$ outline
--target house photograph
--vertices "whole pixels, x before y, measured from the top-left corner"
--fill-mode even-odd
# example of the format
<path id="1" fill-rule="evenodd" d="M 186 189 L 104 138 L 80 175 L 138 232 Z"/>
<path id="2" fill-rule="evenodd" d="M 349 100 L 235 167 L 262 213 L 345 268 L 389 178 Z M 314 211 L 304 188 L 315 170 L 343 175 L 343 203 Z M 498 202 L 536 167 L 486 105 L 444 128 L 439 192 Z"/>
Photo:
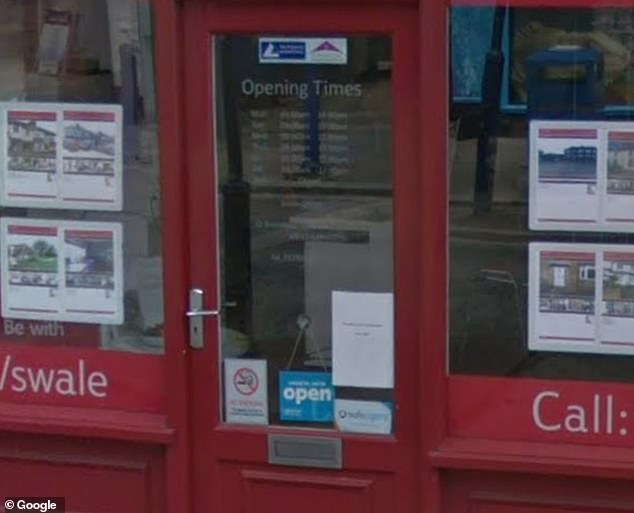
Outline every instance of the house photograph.
<path id="1" fill-rule="evenodd" d="M 607 190 L 608 194 L 634 194 L 634 132 L 609 132 L 608 137 Z"/>
<path id="2" fill-rule="evenodd" d="M 553 254 L 543 253 L 540 262 L 540 301 L 539 308 L 540 312 L 587 314 L 594 314 L 595 276 L 596 271 L 593 254 L 586 258 L 579 255 Z"/>

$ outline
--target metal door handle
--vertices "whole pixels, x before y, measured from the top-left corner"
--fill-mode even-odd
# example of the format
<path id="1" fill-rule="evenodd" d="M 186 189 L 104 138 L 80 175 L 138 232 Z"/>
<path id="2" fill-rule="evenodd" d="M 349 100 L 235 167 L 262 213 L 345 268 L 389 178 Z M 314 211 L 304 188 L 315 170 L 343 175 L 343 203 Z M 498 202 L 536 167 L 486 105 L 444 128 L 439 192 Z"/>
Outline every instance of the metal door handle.
<path id="1" fill-rule="evenodd" d="M 220 316 L 220 310 L 203 309 L 203 303 L 204 293 L 202 289 L 198 288 L 191 288 L 189 296 L 189 310 L 185 314 L 189 321 L 189 339 L 190 347 L 199 349 L 204 347 L 204 330 L 203 317 L 208 316 Z"/>
<path id="2" fill-rule="evenodd" d="M 220 311 L 218 310 L 201 310 L 196 309 L 188 311 L 184 314 L 188 317 L 201 316 L 216 316 L 220 315 Z"/>

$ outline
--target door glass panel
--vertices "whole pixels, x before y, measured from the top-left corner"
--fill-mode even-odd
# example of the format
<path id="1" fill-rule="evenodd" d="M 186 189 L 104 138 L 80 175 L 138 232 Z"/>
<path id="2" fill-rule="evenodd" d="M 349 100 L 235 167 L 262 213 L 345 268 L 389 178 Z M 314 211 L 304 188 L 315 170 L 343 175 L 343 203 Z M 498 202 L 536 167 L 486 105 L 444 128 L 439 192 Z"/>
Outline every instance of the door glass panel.
<path id="1" fill-rule="evenodd" d="M 391 40 L 387 37 L 328 37 L 222 36 L 214 38 L 216 109 L 217 184 L 221 262 L 219 302 L 222 306 L 221 353 L 225 378 L 223 399 L 226 422 L 312 426 L 362 432 L 391 433 L 393 428 L 393 383 L 394 379 L 391 72 Z"/>

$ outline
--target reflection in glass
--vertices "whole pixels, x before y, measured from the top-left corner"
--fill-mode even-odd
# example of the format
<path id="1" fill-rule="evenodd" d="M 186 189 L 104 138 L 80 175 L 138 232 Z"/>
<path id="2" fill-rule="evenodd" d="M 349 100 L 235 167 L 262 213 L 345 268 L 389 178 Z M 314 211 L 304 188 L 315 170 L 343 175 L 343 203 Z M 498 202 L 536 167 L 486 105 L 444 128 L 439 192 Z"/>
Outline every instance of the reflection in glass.
<path id="1" fill-rule="evenodd" d="M 575 354 L 528 350 L 528 246 L 529 242 L 551 242 L 632 244 L 632 236 L 628 233 L 528 230 L 529 182 L 529 122 L 534 119 L 581 120 L 630 120 L 632 113 L 634 34 L 630 27 L 634 10 L 623 8 L 511 8 L 499 7 L 460 7 L 453 13 L 452 44 L 454 86 L 450 106 L 449 161 L 450 277 L 449 372 L 454 373 L 629 381 L 633 380 L 631 356 Z M 544 260 L 534 272 L 542 281 L 545 296 L 535 298 L 543 311 L 587 310 L 594 307 L 597 274 L 593 264 L 574 266 Z M 616 139 L 610 139 L 609 187 L 606 192 L 616 194 Z M 569 300 L 563 294 L 573 281 L 579 287 L 581 299 Z M 623 182 L 617 185 L 627 191 L 626 155 L 619 161 Z M 471 62 L 473 73 L 466 79 L 458 69 L 462 62 Z M 483 42 L 481 32 L 491 36 Z M 468 46 L 472 39 L 480 44 Z"/>
<path id="2" fill-rule="evenodd" d="M 158 153 L 154 77 L 152 15 L 151 2 L 91 0 L 37 1 L 0 0 L 0 101 L 100 104 L 120 104 L 123 108 L 123 190 L 124 204 L 121 212 L 72 211 L 59 209 L 1 208 L 2 216 L 87 221 L 109 221 L 123 224 L 124 254 L 124 323 L 118 326 L 75 323 L 24 321 L 24 336 L 18 336 L 19 330 L 0 327 L 1 341 L 8 342 L 81 346 L 119 351 L 163 353 L 163 320 L 161 243 L 159 206 Z M 86 172 L 88 162 L 77 159 L 71 163 L 80 169 L 67 169 L 68 172 Z M 108 160 L 90 170 L 106 175 L 110 172 Z M 11 165 L 20 166 L 28 163 L 15 161 Z"/>
<path id="3" fill-rule="evenodd" d="M 341 64 L 273 64 L 258 62 L 258 37 L 219 37 L 215 39 L 216 62 L 215 77 L 217 96 L 218 158 L 222 280 L 221 301 L 223 308 L 222 357 L 258 358 L 268 361 L 270 422 L 290 419 L 279 410 L 278 372 L 288 370 L 330 374 L 332 366 L 331 299 L 333 291 L 366 292 L 393 292 L 392 224 L 391 69 L 390 39 L 383 37 L 347 37 L 347 59 Z M 338 389 L 335 396 L 353 399 L 391 400 L 391 390 L 368 389 Z M 316 414 L 307 421 L 323 427 L 332 426 L 332 418 Z"/>

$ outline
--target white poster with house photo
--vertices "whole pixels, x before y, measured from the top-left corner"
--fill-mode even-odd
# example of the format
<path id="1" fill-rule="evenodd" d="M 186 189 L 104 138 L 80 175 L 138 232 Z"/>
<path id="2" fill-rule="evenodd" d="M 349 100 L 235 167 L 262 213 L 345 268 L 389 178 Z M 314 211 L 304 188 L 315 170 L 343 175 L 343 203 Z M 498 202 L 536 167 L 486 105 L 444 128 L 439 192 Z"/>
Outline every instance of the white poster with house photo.
<path id="1" fill-rule="evenodd" d="M 612 129 L 607 131 L 607 164 L 605 185 L 605 200 L 603 204 L 603 218 L 604 228 L 617 231 L 634 229 L 634 131 L 629 123 L 629 128 L 615 124 Z"/>
<path id="2" fill-rule="evenodd" d="M 529 350 L 613 354 L 634 354 L 634 245 L 541 243 L 530 243 L 529 248 Z"/>
<path id="3" fill-rule="evenodd" d="M 9 103 L 1 103 L 0 154 L 4 157 L 0 161 L 0 200 L 3 205 L 20 207 L 101 210 L 122 210 L 122 109 L 120 105 Z"/>
<path id="4" fill-rule="evenodd" d="M 64 276 L 65 280 L 64 301 L 64 321 L 89 322 L 85 319 L 99 320 L 100 323 L 119 324 L 123 323 L 122 248 L 121 225 L 112 223 L 75 223 L 65 225 L 63 229 Z"/>
<path id="5" fill-rule="evenodd" d="M 82 106 L 64 110 L 62 115 L 63 123 L 62 165 L 60 199 L 64 205 L 75 205 L 75 208 L 98 209 L 121 209 L 122 199 L 121 195 L 122 163 L 121 108 L 117 106 L 105 106 L 98 108 L 94 106 Z"/>
<path id="6" fill-rule="evenodd" d="M 584 122 L 535 121 L 530 123 L 530 140 L 529 171 L 530 177 L 529 212 L 530 229 L 555 230 L 598 230 L 600 204 L 599 181 L 599 168 L 604 152 L 599 137 L 599 130 L 596 123 Z"/>
<path id="7" fill-rule="evenodd" d="M 535 243 L 529 245 L 530 284 L 529 291 L 529 302 L 531 306 L 531 321 L 532 334 L 529 330 L 529 349 L 572 351 L 584 351 L 596 343 L 595 301 L 596 289 L 596 254 L 593 248 L 588 248 L 581 245 L 558 244 L 546 245 Z"/>
<path id="8" fill-rule="evenodd" d="M 57 173 L 58 165 L 60 132 L 59 113 L 56 109 L 42 105 L 29 107 L 29 104 L 11 106 L 2 111 L 2 136 L 0 142 L 2 149 L 2 163 L 1 184 L 2 201 L 3 205 L 24 206 L 49 206 L 57 203 L 58 193 Z"/>
<path id="9" fill-rule="evenodd" d="M 634 353 L 634 246 L 617 246 L 599 253 L 602 274 L 601 279 L 602 285 L 600 306 L 599 343 L 605 352 L 621 353 Z"/>
<path id="10" fill-rule="evenodd" d="M 25 219 L 2 219 L 2 238 L 0 263 L 2 276 L 1 289 L 2 316 L 6 318 L 18 318 L 40 320 L 61 320 L 62 311 L 61 292 L 63 285 L 60 279 L 62 260 L 60 248 L 59 228 L 52 222 L 35 222 Z"/>
<path id="11" fill-rule="evenodd" d="M 78 322 L 98 324 L 121 324 L 123 320 L 122 227 L 117 223 L 52 221 L 21 218 L 3 218 L 0 222 L 1 235 L 0 248 L 2 256 L 0 260 L 2 307 L 3 317 L 25 319 Z"/>

